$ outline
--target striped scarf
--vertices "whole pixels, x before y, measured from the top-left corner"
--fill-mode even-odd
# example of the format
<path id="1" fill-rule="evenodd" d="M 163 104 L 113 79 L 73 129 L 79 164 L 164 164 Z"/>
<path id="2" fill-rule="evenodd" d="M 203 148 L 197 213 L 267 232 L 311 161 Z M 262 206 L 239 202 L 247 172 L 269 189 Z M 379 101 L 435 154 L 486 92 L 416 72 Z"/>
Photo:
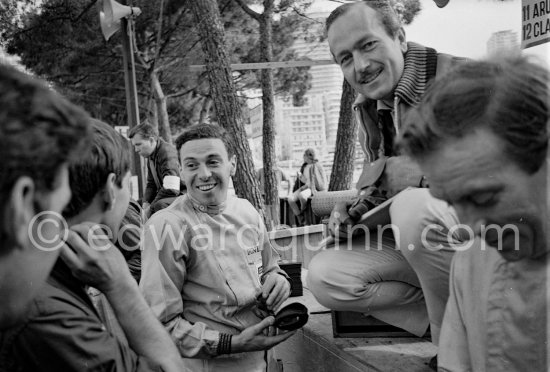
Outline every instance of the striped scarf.
<path id="1" fill-rule="evenodd" d="M 399 105 L 404 104 L 408 106 L 413 106 L 417 104 L 427 88 L 429 82 L 436 74 L 438 56 L 435 49 L 426 47 L 413 42 L 407 42 L 408 49 L 405 55 L 403 73 L 394 92 L 394 120 L 395 134 L 399 133 L 401 114 Z M 380 138 L 380 144 L 384 144 L 383 134 L 380 130 L 377 123 L 373 125 L 369 125 L 367 121 L 372 119 L 367 112 L 367 107 L 376 107 L 376 101 L 367 98 L 360 94 L 352 107 L 357 114 L 360 130 L 365 132 L 366 140 L 361 144 L 366 155 L 366 161 L 371 162 L 377 159 L 380 155 L 384 155 L 384 146 L 382 145 L 377 148 L 372 148 L 369 138 Z M 374 129 L 378 133 L 371 133 Z"/>

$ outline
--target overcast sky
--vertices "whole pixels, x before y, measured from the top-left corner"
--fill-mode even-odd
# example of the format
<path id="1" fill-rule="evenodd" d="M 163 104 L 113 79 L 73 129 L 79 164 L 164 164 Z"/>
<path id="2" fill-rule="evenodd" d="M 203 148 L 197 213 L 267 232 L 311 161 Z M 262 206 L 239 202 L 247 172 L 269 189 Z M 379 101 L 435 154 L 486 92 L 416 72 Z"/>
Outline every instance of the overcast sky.
<path id="1" fill-rule="evenodd" d="M 422 10 L 412 24 L 406 27 L 407 40 L 416 41 L 434 48 L 439 51 L 465 57 L 478 58 L 485 56 L 487 52 L 487 42 L 493 32 L 508 30 L 517 31 L 518 39 L 521 35 L 521 0 L 511 0 L 502 2 L 495 0 L 451 0 L 447 6 L 442 9 L 438 8 L 432 0 L 421 0 Z M 537 55 L 550 63 L 550 48 L 548 43 L 541 46 L 525 49 L 526 53 Z M 327 0 L 316 0 L 313 9 L 330 11 L 340 4 Z"/>

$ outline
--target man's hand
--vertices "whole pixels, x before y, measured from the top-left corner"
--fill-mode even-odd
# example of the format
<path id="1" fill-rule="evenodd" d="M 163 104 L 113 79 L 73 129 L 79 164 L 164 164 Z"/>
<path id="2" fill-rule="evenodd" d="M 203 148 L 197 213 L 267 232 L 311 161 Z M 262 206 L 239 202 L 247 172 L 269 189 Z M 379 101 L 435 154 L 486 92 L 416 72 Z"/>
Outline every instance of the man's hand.
<path id="1" fill-rule="evenodd" d="M 276 335 L 269 331 L 274 322 L 274 316 L 269 316 L 258 323 L 243 330 L 239 335 L 235 335 L 232 337 L 231 348 L 231 353 L 245 352 L 266 350 L 284 341 L 295 334 L 296 331 L 283 332 Z"/>
<path id="2" fill-rule="evenodd" d="M 150 207 L 150 203 L 146 202 L 143 202 L 142 206 L 143 216 L 142 216 L 144 220 L 147 220 L 150 216 L 150 211 L 151 213 Z"/>
<path id="3" fill-rule="evenodd" d="M 274 272 L 268 275 L 262 287 L 262 297 L 266 299 L 266 303 L 268 310 L 273 311 L 279 308 L 282 303 L 289 297 L 290 293 L 290 283 L 284 276 Z"/>
<path id="4" fill-rule="evenodd" d="M 340 239 L 346 239 L 348 236 L 349 230 L 354 224 L 354 222 L 348 213 L 348 209 L 353 204 L 350 202 L 339 202 L 334 207 L 329 220 L 328 226 L 331 236 L 336 237 Z"/>
<path id="5" fill-rule="evenodd" d="M 61 256 L 64 261 L 69 267 L 75 276 L 84 283 L 95 288 L 108 295 L 113 289 L 133 280 L 130 274 L 123 256 L 119 250 L 115 247 L 97 224 L 89 223 L 83 223 L 71 227 L 68 237 L 67 242 L 69 246 L 65 245 L 62 249 Z"/>
<path id="6" fill-rule="evenodd" d="M 408 187 L 419 187 L 422 177 L 422 173 L 417 163 L 407 156 L 396 156 L 387 158 L 386 162 L 385 169 L 380 179 L 381 183 L 379 188 L 387 191 L 387 196 L 391 197 Z"/>

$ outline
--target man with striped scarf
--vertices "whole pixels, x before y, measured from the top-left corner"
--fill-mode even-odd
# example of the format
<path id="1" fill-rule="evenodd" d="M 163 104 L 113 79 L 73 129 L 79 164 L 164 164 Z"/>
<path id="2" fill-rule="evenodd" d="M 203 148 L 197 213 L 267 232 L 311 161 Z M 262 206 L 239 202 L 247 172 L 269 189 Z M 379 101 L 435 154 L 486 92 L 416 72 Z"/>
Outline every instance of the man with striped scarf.
<path id="1" fill-rule="evenodd" d="M 433 342 L 437 346 L 440 326 L 448 296 L 448 282 L 450 262 L 454 253 L 454 246 L 463 242 L 458 233 L 450 228 L 458 223 L 455 213 L 449 205 L 430 196 L 425 179 L 416 164 L 408 158 L 397 153 L 393 142 L 400 129 L 402 118 L 418 101 L 433 78 L 449 69 L 462 59 L 440 53 L 416 43 L 407 42 L 399 17 L 386 0 L 371 0 L 345 4 L 334 10 L 327 20 L 326 25 L 331 53 L 343 72 L 345 78 L 359 95 L 354 104 L 354 109 L 359 125 L 359 139 L 365 154 L 363 172 L 357 184 L 358 196 L 353 202 L 339 204 L 334 209 L 329 222 L 330 233 L 344 238 L 364 213 L 391 197 L 395 196 L 390 209 L 391 226 L 379 234 L 366 234 L 367 238 L 354 236 L 350 249 L 328 249 L 314 257 L 309 267 L 308 284 L 320 303 L 334 310 L 363 312 L 420 336 L 426 332 L 429 320 Z"/>

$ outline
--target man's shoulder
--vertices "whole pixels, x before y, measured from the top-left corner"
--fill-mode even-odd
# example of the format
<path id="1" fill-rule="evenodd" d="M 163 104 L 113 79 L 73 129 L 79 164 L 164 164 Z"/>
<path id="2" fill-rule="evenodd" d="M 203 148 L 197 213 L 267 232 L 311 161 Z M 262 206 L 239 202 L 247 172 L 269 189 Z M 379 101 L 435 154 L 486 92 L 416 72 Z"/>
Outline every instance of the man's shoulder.
<path id="1" fill-rule="evenodd" d="M 156 212 L 147 220 L 146 225 L 155 225 L 178 224 L 185 224 L 187 219 L 186 220 L 186 216 L 191 212 L 192 208 L 186 201 L 187 197 L 183 195 L 178 197 L 168 206 Z"/>
<path id="2" fill-rule="evenodd" d="M 437 64 L 436 75 L 444 73 L 448 71 L 459 64 L 464 63 L 470 61 L 470 59 L 463 57 L 456 56 L 445 53 L 437 53 Z"/>
<path id="3" fill-rule="evenodd" d="M 228 211 L 236 211 L 241 214 L 250 214 L 254 216 L 259 216 L 259 213 L 249 200 L 239 197 L 235 195 L 228 195 L 226 203 Z"/>
<path id="4" fill-rule="evenodd" d="M 50 325 L 50 329 L 56 328 L 58 324 L 63 323 L 63 319 L 73 317 L 96 317 L 95 311 L 89 298 L 82 287 L 82 293 L 76 293 L 67 286 L 60 280 L 54 279 L 50 277 L 42 287 L 40 293 L 32 302 L 29 308 L 27 318 L 27 324 L 39 323 L 43 323 L 46 318 Z"/>
<path id="5" fill-rule="evenodd" d="M 159 143 L 159 144 L 157 148 L 157 155 L 167 156 L 168 155 L 173 155 L 177 156 L 177 151 L 175 146 L 174 145 L 167 142 L 161 138 L 158 139 Z"/>
<path id="6" fill-rule="evenodd" d="M 502 260 L 502 258 L 495 248 L 489 247 L 481 239 L 477 238 L 464 243 L 463 247 L 459 248 L 453 259 L 453 271 L 455 279 L 459 279 L 461 281 L 473 282 L 474 284 L 479 281 L 489 273 L 493 271 L 496 265 L 498 265 Z"/>

